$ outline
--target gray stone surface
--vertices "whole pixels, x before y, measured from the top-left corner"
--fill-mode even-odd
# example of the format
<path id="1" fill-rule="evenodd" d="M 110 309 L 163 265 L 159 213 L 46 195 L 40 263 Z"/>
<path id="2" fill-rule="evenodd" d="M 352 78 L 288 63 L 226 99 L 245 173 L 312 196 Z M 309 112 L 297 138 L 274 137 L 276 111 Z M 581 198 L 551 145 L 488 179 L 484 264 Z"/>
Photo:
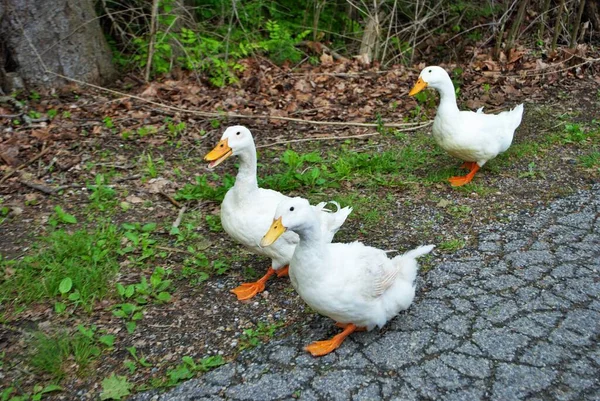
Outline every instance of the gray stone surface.
<path id="1" fill-rule="evenodd" d="M 479 245 L 456 256 L 454 260 L 441 264 L 419 278 L 420 291 L 411 308 L 394 319 L 381 331 L 354 334 L 335 352 L 323 358 L 313 358 L 302 350 L 307 343 L 332 336 L 338 330 L 324 317 L 290 335 L 241 354 L 235 361 L 163 394 L 155 393 L 139 394 L 132 398 L 137 401 L 212 400 L 434 400 L 600 400 L 600 218 L 600 184 L 592 189 L 558 201 L 534 213 L 513 215 L 505 225 L 492 225 L 479 235 Z"/>

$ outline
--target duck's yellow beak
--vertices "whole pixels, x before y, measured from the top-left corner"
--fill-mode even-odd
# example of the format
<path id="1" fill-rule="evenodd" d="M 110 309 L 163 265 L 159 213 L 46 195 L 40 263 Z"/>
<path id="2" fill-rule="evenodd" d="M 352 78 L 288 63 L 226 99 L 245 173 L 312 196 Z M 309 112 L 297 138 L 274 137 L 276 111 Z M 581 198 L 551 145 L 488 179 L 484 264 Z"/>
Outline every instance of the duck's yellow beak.
<path id="1" fill-rule="evenodd" d="M 224 139 L 219 141 L 212 151 L 209 152 L 204 158 L 203 160 L 211 162 L 208 167 L 212 169 L 217 166 L 226 159 L 232 154 L 232 150 L 228 143 L 228 139 Z"/>
<path id="2" fill-rule="evenodd" d="M 274 219 L 272 225 L 268 231 L 263 237 L 260 243 L 261 247 L 269 246 L 275 242 L 287 229 L 287 228 L 283 226 L 282 221 L 282 217 L 277 218 L 279 219 Z"/>
<path id="3" fill-rule="evenodd" d="M 419 76 L 419 78 L 416 83 L 413 87 L 409 93 L 409 96 L 412 96 L 420 92 L 427 87 L 428 84 L 421 78 Z"/>

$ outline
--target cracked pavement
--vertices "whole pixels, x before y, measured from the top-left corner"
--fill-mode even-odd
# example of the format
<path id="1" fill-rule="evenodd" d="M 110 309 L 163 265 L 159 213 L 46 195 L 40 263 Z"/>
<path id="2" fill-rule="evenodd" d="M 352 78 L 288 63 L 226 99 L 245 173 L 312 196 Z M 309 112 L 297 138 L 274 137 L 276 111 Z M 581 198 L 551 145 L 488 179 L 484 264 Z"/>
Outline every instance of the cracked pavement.
<path id="1" fill-rule="evenodd" d="M 581 191 L 570 197 L 555 201 L 546 208 L 511 216 L 508 223 L 491 225 L 480 233 L 477 249 L 464 250 L 426 273 L 419 274 L 417 296 L 412 306 L 387 324 L 382 330 L 353 334 L 337 351 L 322 358 L 313 358 L 301 349 L 310 342 L 327 338 L 338 331 L 330 319 L 323 317 L 310 327 L 299 328 L 297 333 L 243 353 L 234 361 L 165 393 L 149 392 L 132 397 L 137 401 L 214 400 L 226 399 L 237 400 L 458 400 L 600 400 L 600 218 L 600 184 L 587 191 Z"/>

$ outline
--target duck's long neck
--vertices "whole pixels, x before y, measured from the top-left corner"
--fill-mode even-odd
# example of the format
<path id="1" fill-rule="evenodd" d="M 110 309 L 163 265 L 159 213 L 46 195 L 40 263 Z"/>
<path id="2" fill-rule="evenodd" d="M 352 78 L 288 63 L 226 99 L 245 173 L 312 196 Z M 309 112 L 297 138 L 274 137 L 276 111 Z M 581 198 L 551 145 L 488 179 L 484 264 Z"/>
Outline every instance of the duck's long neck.
<path id="1" fill-rule="evenodd" d="M 294 259 L 300 259 L 303 261 L 302 266 L 305 266 L 309 269 L 318 268 L 319 264 L 318 262 L 324 260 L 325 248 L 327 244 L 323 240 L 319 222 L 317 218 L 315 218 L 301 227 L 294 230 L 300 236 L 300 240 L 295 250 Z"/>
<path id="2" fill-rule="evenodd" d="M 444 113 L 453 112 L 457 112 L 459 111 L 457 106 L 456 97 L 453 84 L 449 77 L 446 80 L 436 88 L 440 94 L 440 104 L 438 108 L 438 112 L 446 112 Z"/>
<path id="3" fill-rule="evenodd" d="M 257 177 L 257 159 L 255 147 L 253 147 L 246 149 L 238 154 L 240 162 L 239 164 L 239 168 L 234 187 L 238 190 L 247 192 L 258 188 Z"/>

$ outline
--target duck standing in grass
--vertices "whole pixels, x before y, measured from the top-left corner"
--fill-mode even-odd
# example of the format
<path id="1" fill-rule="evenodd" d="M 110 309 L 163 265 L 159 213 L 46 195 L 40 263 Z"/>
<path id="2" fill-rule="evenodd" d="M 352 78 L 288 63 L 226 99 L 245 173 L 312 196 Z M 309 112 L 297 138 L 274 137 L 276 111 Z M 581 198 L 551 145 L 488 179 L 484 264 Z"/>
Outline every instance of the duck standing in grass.
<path id="1" fill-rule="evenodd" d="M 233 126 L 226 129 L 217 145 L 205 156 L 205 160 L 210 162 L 209 168 L 215 167 L 232 155 L 239 157 L 240 163 L 234 186 L 227 192 L 221 205 L 221 222 L 224 229 L 232 238 L 257 254 L 271 258 L 272 263 L 264 276 L 255 282 L 245 283 L 232 290 L 239 300 L 248 300 L 264 290 L 266 281 L 275 274 L 279 277 L 287 275 L 288 265 L 298 241 L 298 235 L 289 231 L 275 247 L 263 248 L 259 246 L 260 240 L 269 227 L 277 205 L 288 197 L 274 190 L 259 188 L 257 178 L 257 160 L 255 144 L 250 130 L 243 126 Z M 310 207 L 317 217 L 322 238 L 326 241 L 330 241 L 352 211 L 350 207 L 340 208 L 336 202 L 330 202 L 337 206 L 337 212 L 331 212 L 325 208 L 327 201 Z"/>
<path id="2" fill-rule="evenodd" d="M 443 68 L 436 66 L 429 66 L 422 70 L 416 83 L 408 95 L 413 96 L 428 87 L 436 89 L 440 94 L 440 102 L 433 125 L 433 135 L 437 143 L 451 155 L 461 159 L 465 162 L 461 167 L 469 169 L 469 173 L 465 176 L 451 177 L 449 180 L 452 186 L 461 186 L 470 182 L 476 173 L 484 164 L 509 148 L 513 139 L 514 133 L 521 122 L 523 111 L 523 104 L 518 105 L 514 109 L 493 115 L 481 112 L 460 111 L 457 106 L 454 86 L 448 74 Z"/>
<path id="3" fill-rule="evenodd" d="M 332 318 L 343 331 L 329 340 L 315 342 L 304 348 L 314 356 L 326 355 L 339 347 L 347 336 L 358 330 L 370 330 L 377 326 L 381 327 L 397 314 L 411 305 L 415 295 L 415 281 L 418 267 L 416 258 L 431 252 L 433 245 L 422 246 L 389 260 L 385 251 L 365 245 L 359 242 L 347 243 L 330 243 L 323 237 L 318 215 L 304 198 L 292 198 L 279 203 L 270 228 L 261 241 L 261 246 L 268 247 L 276 245 L 280 238 L 292 231 L 299 235 L 300 241 L 296 248 L 290 263 L 289 274 L 293 286 L 301 297 L 312 309 L 321 314 Z"/>

